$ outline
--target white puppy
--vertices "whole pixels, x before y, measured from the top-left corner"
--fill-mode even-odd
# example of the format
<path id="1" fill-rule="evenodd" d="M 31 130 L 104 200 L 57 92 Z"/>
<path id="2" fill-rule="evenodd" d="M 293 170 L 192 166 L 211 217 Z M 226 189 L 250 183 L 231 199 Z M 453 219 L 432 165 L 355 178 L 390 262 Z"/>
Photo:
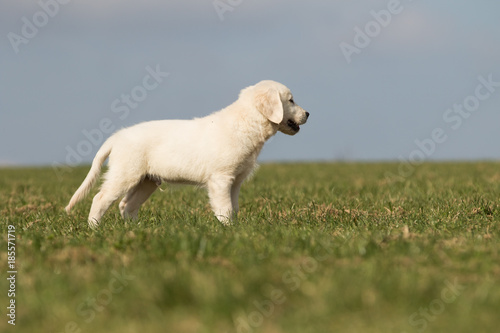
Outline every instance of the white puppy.
<path id="1" fill-rule="evenodd" d="M 295 135 L 310 114 L 296 104 L 289 89 L 280 83 L 266 80 L 242 90 L 237 100 L 229 106 L 208 116 L 191 120 L 165 120 L 145 122 L 119 131 L 106 140 L 95 156 L 90 171 L 81 185 L 71 199 L 65 210 L 69 213 L 76 203 L 85 197 L 98 179 L 102 165 L 109 155 L 109 167 L 100 191 L 94 198 L 88 219 L 91 228 L 97 227 L 102 217 L 113 202 L 122 197 L 119 207 L 122 217 L 136 219 L 140 207 L 162 182 L 199 185 L 207 188 L 212 209 L 218 219 L 228 225 L 238 209 L 238 195 L 243 181 L 249 176 L 256 165 L 257 158 L 265 142 L 279 131 L 289 135 Z"/>

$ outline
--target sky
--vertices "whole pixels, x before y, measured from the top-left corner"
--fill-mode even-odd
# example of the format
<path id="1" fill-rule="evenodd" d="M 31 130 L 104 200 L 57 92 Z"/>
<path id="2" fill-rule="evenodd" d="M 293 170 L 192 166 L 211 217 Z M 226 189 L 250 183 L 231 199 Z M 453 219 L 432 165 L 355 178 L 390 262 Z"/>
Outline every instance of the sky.
<path id="1" fill-rule="evenodd" d="M 368 0 L 364 1 L 234 0 L 84 0 L 0 0 L 0 166 L 45 165 L 56 167 L 90 162 L 102 142 L 116 130 L 144 121 L 162 119 L 187 119 L 203 116 L 231 104 L 243 88 L 264 79 L 277 80 L 292 89 L 296 103 L 312 114 L 299 133 L 292 137 L 279 133 L 267 142 L 259 158 L 260 162 L 279 161 L 405 161 L 416 164 L 426 160 L 499 160 L 500 150 L 500 2 L 488 0 Z"/>

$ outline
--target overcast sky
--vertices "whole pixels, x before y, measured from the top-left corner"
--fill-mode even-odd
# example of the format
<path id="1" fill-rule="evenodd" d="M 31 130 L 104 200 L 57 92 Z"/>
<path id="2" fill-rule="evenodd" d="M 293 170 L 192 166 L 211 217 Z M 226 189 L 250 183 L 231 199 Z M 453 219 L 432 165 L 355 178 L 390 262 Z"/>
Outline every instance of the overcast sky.
<path id="1" fill-rule="evenodd" d="M 146 120 L 201 117 L 226 106 L 235 100 L 240 90 L 265 78 L 279 81 L 290 87 L 297 102 L 312 115 L 297 136 L 291 137 L 279 133 L 264 147 L 260 161 L 305 160 L 397 160 L 500 159 L 500 2 L 488 0 L 368 0 L 364 1 L 232 0 L 137 0 L 133 1 L 115 0 L 0 0 L 0 165 L 53 165 L 90 162 L 102 141 L 115 130 Z"/>

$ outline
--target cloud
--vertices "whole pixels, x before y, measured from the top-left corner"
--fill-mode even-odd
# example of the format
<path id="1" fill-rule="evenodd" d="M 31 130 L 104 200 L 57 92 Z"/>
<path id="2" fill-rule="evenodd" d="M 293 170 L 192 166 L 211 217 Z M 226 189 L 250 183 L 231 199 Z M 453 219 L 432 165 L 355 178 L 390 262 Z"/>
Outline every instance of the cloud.
<path id="1" fill-rule="evenodd" d="M 21 163 L 15 161 L 10 159 L 6 159 L 0 158 L 0 168 L 5 167 L 11 167 L 20 165 Z"/>
<path id="2" fill-rule="evenodd" d="M 418 6 L 405 8 L 405 11 L 395 18 L 388 33 L 388 42 L 393 45 L 400 45 L 398 46 L 412 52 L 425 53 L 434 53 L 448 50 L 453 41 L 450 37 L 454 34 L 454 27 L 455 23 L 449 18 L 437 15 L 430 7 Z"/>
<path id="3" fill-rule="evenodd" d="M 141 21 L 163 16 L 166 20 L 178 17 L 185 19 L 188 18 L 199 18 L 207 15 L 207 9 L 212 9 L 211 1 L 195 0 L 188 1 L 174 0 L 165 1 L 159 0 L 144 0 L 140 1 L 128 0 L 90 0 L 82 1 L 70 0 L 66 3 L 61 0 L 41 0 L 37 1 L 27 0 L 18 0 L 14 1 L 4 1 L 0 14 L 0 18 L 12 20 L 13 18 L 19 21 L 23 15 L 31 19 L 33 14 L 42 9 L 41 3 L 52 8 L 59 7 L 57 17 L 63 16 L 71 18 L 71 20 L 81 21 L 90 24 L 91 20 L 97 20 L 97 24 L 101 20 L 111 20 L 115 21 L 128 20 Z M 212 16 L 216 17 L 215 11 Z"/>

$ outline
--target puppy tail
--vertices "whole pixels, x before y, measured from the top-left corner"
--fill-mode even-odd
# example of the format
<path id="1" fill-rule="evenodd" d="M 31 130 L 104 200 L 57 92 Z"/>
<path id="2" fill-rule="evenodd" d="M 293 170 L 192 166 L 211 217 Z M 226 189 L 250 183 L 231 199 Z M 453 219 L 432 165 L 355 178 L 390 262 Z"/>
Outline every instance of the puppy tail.
<path id="1" fill-rule="evenodd" d="M 93 160 L 91 168 L 89 172 L 83 182 L 74 194 L 71 199 L 69 203 L 65 208 L 66 212 L 69 214 L 72 208 L 81 200 L 87 196 L 91 189 L 98 179 L 99 177 L 102 165 L 110 154 L 112 149 L 112 145 L 111 140 L 108 139 L 99 150 Z"/>

